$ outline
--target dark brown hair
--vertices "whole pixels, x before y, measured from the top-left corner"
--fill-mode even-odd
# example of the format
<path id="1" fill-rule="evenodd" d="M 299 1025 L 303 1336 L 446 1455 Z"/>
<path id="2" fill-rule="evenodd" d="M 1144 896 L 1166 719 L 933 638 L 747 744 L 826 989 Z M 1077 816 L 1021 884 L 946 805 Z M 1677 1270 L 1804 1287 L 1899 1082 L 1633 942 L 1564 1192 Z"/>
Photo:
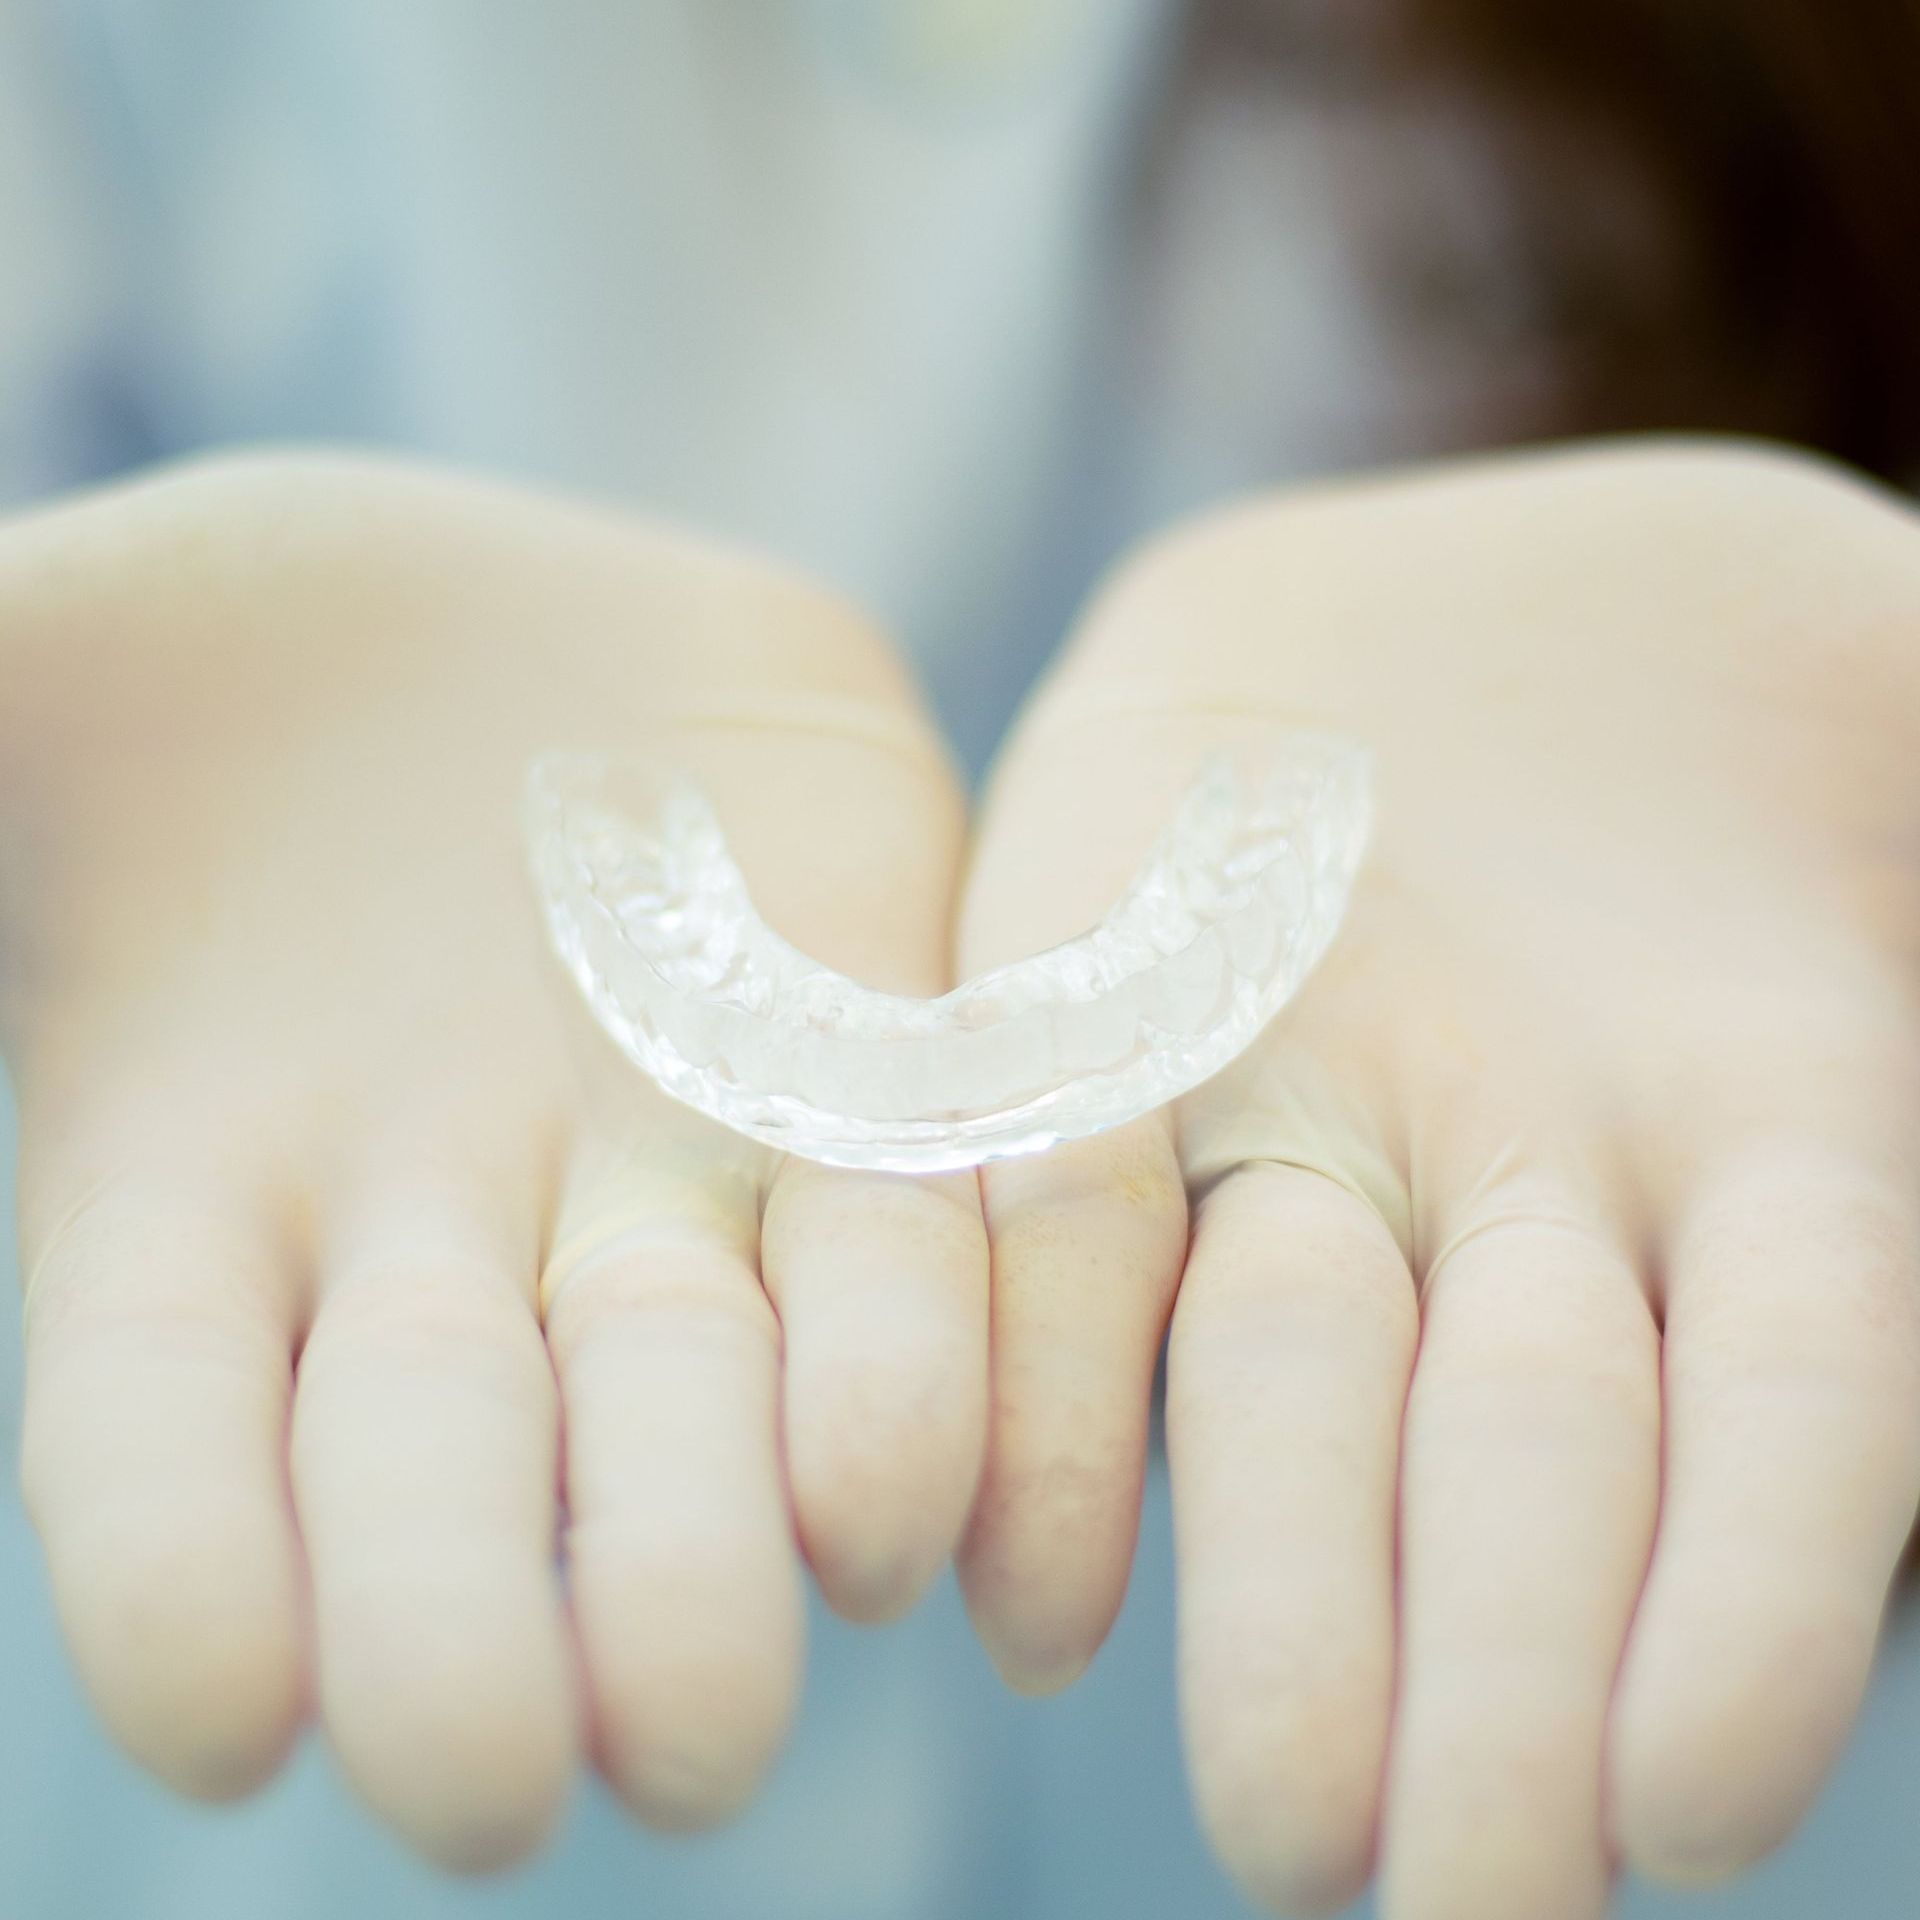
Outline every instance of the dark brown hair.
<path id="1" fill-rule="evenodd" d="M 1222 36 L 1284 53 L 1313 40 L 1365 41 L 1369 58 L 1443 66 L 1463 84 L 1524 105 L 1535 122 L 1576 121 L 1630 147 L 1670 208 L 1687 255 L 1684 291 L 1657 310 L 1595 298 L 1579 322 L 1578 389 L 1568 396 L 1566 431 L 1644 427 L 1762 431 L 1798 439 L 1890 476 L 1920 480 L 1920 0 L 1212 0 L 1211 27 Z"/>
<path id="2" fill-rule="evenodd" d="M 1920 469 L 1920 0 L 1610 0 L 1542 5 L 1536 0 L 1411 0 L 1411 31 L 1438 57 L 1462 59 L 1588 112 L 1611 115 L 1642 148 L 1676 198 L 1712 306 L 1702 318 L 1735 364 L 1778 381 L 1790 431 L 1872 469 L 1913 477 Z M 1707 418 L 1643 423 L 1738 427 L 1775 421 Z M 1726 396 L 1701 396 L 1707 413 L 1733 405 Z"/>

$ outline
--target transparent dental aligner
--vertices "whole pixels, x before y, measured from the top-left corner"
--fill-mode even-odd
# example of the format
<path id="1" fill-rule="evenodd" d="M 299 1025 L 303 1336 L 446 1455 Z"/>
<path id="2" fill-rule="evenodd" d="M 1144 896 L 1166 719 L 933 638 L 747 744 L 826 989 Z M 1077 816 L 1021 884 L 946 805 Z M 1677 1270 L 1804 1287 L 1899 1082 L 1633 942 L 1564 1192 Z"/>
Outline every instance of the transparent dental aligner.
<path id="1" fill-rule="evenodd" d="M 1251 1044 L 1323 954 L 1341 919 L 1368 832 L 1370 788 L 1367 756 L 1341 742 L 1303 733 L 1264 747 L 1258 759 L 1211 761 L 1179 802 L 1167 829 L 1118 903 L 1096 927 L 1065 944 L 982 975 L 936 1000 L 909 999 L 865 988 L 802 954 L 760 921 L 712 809 L 691 781 L 661 763 L 557 754 L 538 761 L 528 777 L 527 823 L 533 868 L 554 944 L 602 1028 L 662 1090 L 728 1127 L 785 1151 L 828 1164 L 918 1172 L 965 1167 L 1106 1130 L 1159 1107 L 1217 1072 Z"/>

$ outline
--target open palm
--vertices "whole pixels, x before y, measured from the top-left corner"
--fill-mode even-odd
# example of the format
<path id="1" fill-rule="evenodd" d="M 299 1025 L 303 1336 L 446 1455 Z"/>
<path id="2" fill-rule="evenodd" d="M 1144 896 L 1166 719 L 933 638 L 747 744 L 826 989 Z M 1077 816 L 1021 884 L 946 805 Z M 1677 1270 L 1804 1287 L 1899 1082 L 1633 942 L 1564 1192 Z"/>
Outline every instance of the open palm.
<path id="1" fill-rule="evenodd" d="M 1167 1390 L 1189 1757 L 1202 1810 L 1229 1863 L 1278 1905 L 1321 1907 L 1357 1892 L 1379 1848 L 1391 1915 L 1574 1916 L 1602 1907 L 1615 1858 L 1680 1879 L 1728 1872 L 1778 1839 L 1805 1805 L 1853 1716 L 1920 1477 L 1920 538 L 1906 512 L 1807 465 L 1748 451 L 1627 449 L 1511 462 L 1231 510 L 1174 535 L 1119 574 L 1036 701 L 993 783 L 963 923 L 966 969 L 1054 939 L 1101 909 L 1200 757 L 1297 724 L 1350 733 L 1377 754 L 1381 826 L 1352 917 L 1324 969 L 1249 1055 L 1164 1117 L 983 1182 L 995 1261 L 995 1401 L 987 1474 L 962 1561 L 977 1619 L 1013 1677 L 1049 1685 L 1091 1653 L 1125 1580 L 1156 1341 L 1173 1295 Z"/>
<path id="2" fill-rule="evenodd" d="M 985 1246 L 973 1179 L 911 1184 L 774 1164 L 621 1076 L 610 1103 L 575 1066 L 514 823 L 528 758 L 551 746 L 668 752 L 710 792 L 768 910 L 829 962 L 901 993 L 941 990 L 963 815 L 956 786 L 888 648 L 838 602 L 770 568 L 631 519 L 381 463 L 288 455 L 217 462 L 20 521 L 0 536 L 0 902 L 5 1044 L 20 1096 L 28 1370 L 23 1472 L 69 1644 L 101 1715 L 137 1757 L 182 1789 L 222 1797 L 267 1774 L 311 1706 L 371 1805 L 435 1857 L 476 1865 L 524 1852 L 550 1825 L 583 1748 L 643 1816 L 679 1826 L 736 1808 L 779 1741 L 798 1681 L 801 1547 L 836 1605 L 867 1618 L 906 1606 L 949 1554 L 976 1476 L 985 1404 Z"/>

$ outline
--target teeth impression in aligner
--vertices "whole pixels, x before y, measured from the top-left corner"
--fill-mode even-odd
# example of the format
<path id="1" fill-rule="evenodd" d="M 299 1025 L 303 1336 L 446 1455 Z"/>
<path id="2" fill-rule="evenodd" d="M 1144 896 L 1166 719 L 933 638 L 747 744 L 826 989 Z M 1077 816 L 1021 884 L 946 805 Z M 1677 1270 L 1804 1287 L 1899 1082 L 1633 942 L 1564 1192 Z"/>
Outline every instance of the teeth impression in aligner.
<path id="1" fill-rule="evenodd" d="M 963 1168 L 1119 1126 L 1187 1092 L 1241 1054 L 1298 988 L 1337 931 L 1369 830 L 1370 780 L 1366 754 L 1329 737 L 1297 733 L 1204 766 L 1126 892 L 1097 927 L 1062 945 L 986 973 L 935 1000 L 903 998 L 861 986 L 800 953 L 760 920 L 711 807 L 693 783 L 664 762 L 556 754 L 537 761 L 528 778 L 526 821 L 533 868 L 553 943 L 600 1026 L 663 1091 L 728 1127 L 781 1150 L 832 1165 L 917 1172 Z"/>

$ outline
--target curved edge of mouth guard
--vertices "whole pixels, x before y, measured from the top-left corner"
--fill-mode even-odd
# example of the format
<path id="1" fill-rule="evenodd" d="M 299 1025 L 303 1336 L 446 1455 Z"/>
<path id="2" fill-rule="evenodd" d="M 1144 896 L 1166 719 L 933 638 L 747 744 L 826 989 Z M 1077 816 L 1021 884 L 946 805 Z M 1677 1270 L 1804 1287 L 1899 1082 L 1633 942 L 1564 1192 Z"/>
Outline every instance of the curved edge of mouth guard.
<path id="1" fill-rule="evenodd" d="M 1364 751 L 1323 736 L 1296 733 L 1273 744 L 1251 765 L 1216 758 L 1200 772 L 1126 892 L 1097 927 L 1053 949 L 988 972 L 935 1000 L 908 999 L 863 987 L 795 950 L 761 921 L 711 808 L 694 783 L 664 763 L 556 753 L 536 761 L 528 776 L 526 822 L 532 865 L 553 943 L 602 1028 L 663 1091 L 730 1128 L 781 1150 L 830 1164 L 908 1172 L 952 1170 L 1094 1134 L 1160 1107 L 1221 1069 L 1250 1044 L 1324 953 L 1341 920 L 1370 826 L 1370 766 Z"/>

